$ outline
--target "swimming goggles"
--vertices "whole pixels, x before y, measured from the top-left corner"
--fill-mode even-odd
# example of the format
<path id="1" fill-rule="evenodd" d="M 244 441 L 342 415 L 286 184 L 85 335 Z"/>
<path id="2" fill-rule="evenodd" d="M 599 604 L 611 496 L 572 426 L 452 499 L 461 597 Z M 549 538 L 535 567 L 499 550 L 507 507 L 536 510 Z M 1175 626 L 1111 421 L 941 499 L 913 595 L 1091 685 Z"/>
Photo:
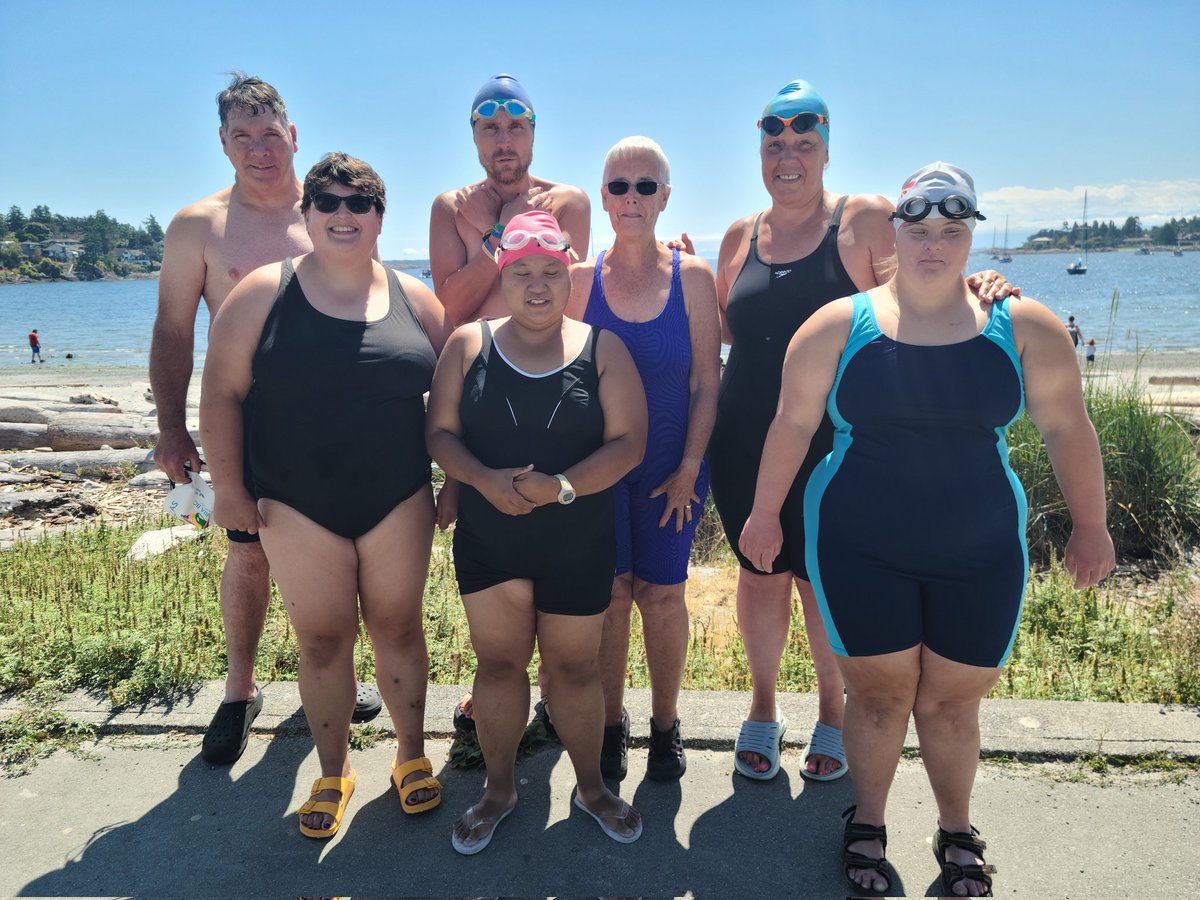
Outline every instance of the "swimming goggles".
<path id="1" fill-rule="evenodd" d="M 779 136 L 789 124 L 793 131 L 799 134 L 803 134 L 813 131 L 818 125 L 829 126 L 829 120 L 827 116 L 811 112 L 804 112 L 785 118 L 775 115 L 766 115 L 758 121 L 758 127 L 769 136 Z"/>
<path id="2" fill-rule="evenodd" d="M 509 251 L 523 248 L 532 241 L 536 241 L 544 249 L 554 252 L 565 252 L 571 247 L 560 233 L 548 230 L 534 232 L 522 230 L 514 230 L 504 234 L 500 241 L 499 249 L 503 251 Z"/>
<path id="3" fill-rule="evenodd" d="M 632 184 L 624 180 L 615 180 L 608 182 L 606 186 L 610 195 L 621 196 L 627 193 L 630 187 L 634 187 L 637 193 L 643 196 L 651 196 L 657 193 L 659 187 L 665 184 L 646 179 Z"/>
<path id="4" fill-rule="evenodd" d="M 909 223 L 921 222 L 936 209 L 945 219 L 974 219 L 987 220 L 976 208 L 972 200 L 959 195 L 949 195 L 935 204 L 924 197 L 916 196 L 901 201 L 897 208 L 889 217 L 889 221 L 899 218 Z"/>
<path id="5" fill-rule="evenodd" d="M 531 125 L 535 123 L 536 117 L 532 109 L 525 104 L 515 99 L 498 100 L 490 99 L 479 104 L 472 113 L 472 123 L 481 118 L 493 118 L 497 112 L 503 110 L 510 116 L 514 118 L 527 118 Z"/>
<path id="6" fill-rule="evenodd" d="M 344 201 L 346 207 L 351 213 L 361 215 L 368 212 L 377 205 L 377 198 L 371 195 L 357 194 L 343 196 L 328 192 L 318 192 L 311 196 L 312 205 L 321 213 L 333 213 L 337 211 Z"/>

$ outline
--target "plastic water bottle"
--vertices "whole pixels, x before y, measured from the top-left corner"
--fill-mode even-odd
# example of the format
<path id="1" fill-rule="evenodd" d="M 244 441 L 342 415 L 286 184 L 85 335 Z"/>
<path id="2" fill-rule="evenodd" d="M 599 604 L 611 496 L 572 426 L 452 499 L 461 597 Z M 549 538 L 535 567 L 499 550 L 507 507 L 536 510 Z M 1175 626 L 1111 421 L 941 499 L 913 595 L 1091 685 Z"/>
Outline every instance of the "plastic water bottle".
<path id="1" fill-rule="evenodd" d="M 188 471 L 190 481 L 175 486 L 166 496 L 164 503 L 166 511 L 170 514 L 201 529 L 207 527 L 210 521 L 215 498 L 211 485 L 198 475 Z"/>

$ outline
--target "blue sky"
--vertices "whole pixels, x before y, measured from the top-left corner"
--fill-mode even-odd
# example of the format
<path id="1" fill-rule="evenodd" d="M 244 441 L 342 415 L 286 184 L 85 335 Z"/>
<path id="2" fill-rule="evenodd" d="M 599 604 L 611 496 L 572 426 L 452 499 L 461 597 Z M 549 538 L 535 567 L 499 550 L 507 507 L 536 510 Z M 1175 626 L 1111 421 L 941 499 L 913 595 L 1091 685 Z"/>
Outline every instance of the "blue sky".
<path id="1" fill-rule="evenodd" d="M 311 18 L 314 7 L 294 2 L 127 2 L 115 5 L 64 0 L 54 3 L 0 3 L 0 55 L 7 73 L 0 86 L 0 207 L 48 204 L 54 212 L 83 216 L 101 208 L 121 221 L 139 222 L 153 213 L 164 226 L 178 208 L 231 182 L 232 171 L 219 148 L 214 98 L 232 68 L 260 75 L 278 87 L 299 130 L 300 175 L 326 150 L 345 150 L 375 165 L 389 186 L 389 207 L 380 246 L 385 258 L 426 256 L 429 207 L 437 192 L 474 181 L 480 173 L 468 127 L 469 100 L 487 76 L 509 70 L 524 82 L 539 114 L 533 171 L 546 178 L 581 185 L 593 197 L 593 248 L 612 240 L 597 194 L 604 153 L 620 137 L 643 133 L 661 142 L 671 160 L 674 193 L 658 229 L 662 235 L 686 230 L 712 251 L 730 221 L 767 205 L 758 162 L 755 122 L 763 105 L 781 85 L 800 76 L 818 87 L 831 108 L 829 190 L 895 195 L 905 175 L 936 158 L 958 163 L 973 173 L 990 223 L 1009 219 L 1012 239 L 1081 216 L 1083 189 L 1089 190 L 1089 218 L 1122 222 L 1130 214 L 1152 225 L 1176 215 L 1200 215 L 1200 4 L 1194 0 L 1130 3 L 1060 2 L 702 2 L 571 4 L 519 4 L 525 21 L 491 3 L 340 3 L 329 20 Z"/>

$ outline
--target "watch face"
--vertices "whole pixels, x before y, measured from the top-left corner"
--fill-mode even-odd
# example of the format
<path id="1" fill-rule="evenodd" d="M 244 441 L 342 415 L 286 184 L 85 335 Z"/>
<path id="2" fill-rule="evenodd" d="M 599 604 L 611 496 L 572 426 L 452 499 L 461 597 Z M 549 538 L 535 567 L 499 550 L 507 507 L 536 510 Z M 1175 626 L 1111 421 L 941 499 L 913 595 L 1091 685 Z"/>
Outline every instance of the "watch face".
<path id="1" fill-rule="evenodd" d="M 575 499 L 576 495 L 575 490 L 564 490 L 560 492 L 559 498 L 559 502 L 563 504 L 569 504 Z"/>

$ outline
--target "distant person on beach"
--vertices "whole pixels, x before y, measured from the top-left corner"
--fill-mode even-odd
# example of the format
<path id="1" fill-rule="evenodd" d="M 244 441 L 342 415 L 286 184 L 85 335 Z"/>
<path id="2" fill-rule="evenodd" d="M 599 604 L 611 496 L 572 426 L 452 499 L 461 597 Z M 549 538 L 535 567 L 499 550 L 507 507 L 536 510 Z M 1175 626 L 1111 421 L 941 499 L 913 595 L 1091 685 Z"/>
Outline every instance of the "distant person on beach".
<path id="1" fill-rule="evenodd" d="M 1053 313 L 1035 301 L 982 303 L 962 281 L 978 211 L 973 181 L 963 169 L 938 161 L 906 178 L 894 213 L 896 273 L 883 284 L 821 306 L 791 338 L 784 363 L 780 401 L 765 443 L 751 513 L 740 536 L 740 550 L 758 570 L 769 570 L 785 540 L 780 511 L 824 417 L 834 419 L 835 435 L 804 490 L 806 563 L 827 635 L 846 685 L 845 746 L 853 773 L 855 804 L 846 812 L 841 865 L 854 890 L 890 894 L 896 877 L 886 860 L 885 807 L 911 718 L 939 814 L 933 849 L 941 868 L 943 896 L 991 896 L 993 872 L 970 814 L 970 799 L 980 753 L 979 703 L 997 681 L 1012 648 L 1030 568 L 1025 540 L 1027 497 L 1009 464 L 1004 431 L 1025 409 L 1043 437 L 1074 526 L 1062 559 L 1077 588 L 1094 585 L 1114 568 L 1114 548 L 1106 526 L 1104 475 L 1096 433 L 1088 417 L 1073 354 Z"/>
<path id="2" fill-rule="evenodd" d="M 28 338 L 31 349 L 31 364 L 38 363 L 45 363 L 41 356 L 41 349 L 40 340 L 37 329 L 34 329 L 29 333 Z"/>
<path id="3" fill-rule="evenodd" d="M 510 74 L 498 74 L 483 83 L 471 103 L 469 123 L 485 179 L 438 195 L 433 204 L 430 222 L 430 266 L 436 294 L 454 325 L 509 314 L 500 287 L 499 269 L 494 257 L 503 228 L 515 215 L 532 210 L 544 210 L 556 218 L 569 243 L 572 262 L 586 258 L 590 231 L 590 203 L 585 192 L 574 186 L 555 183 L 530 174 L 536 118 L 531 99 L 523 85 Z M 456 729 L 471 729 L 472 703 L 469 694 L 460 699 L 454 714 Z M 540 700 L 535 713 L 551 736 L 555 734 L 544 704 Z M 458 490 L 451 484 L 439 499 L 439 507 L 453 505 Z M 439 525 L 445 527 L 451 517 L 439 509 Z"/>
<path id="4" fill-rule="evenodd" d="M 201 404 L 202 435 L 215 490 L 214 519 L 226 528 L 258 534 L 298 639 L 300 692 L 322 772 L 299 814 L 299 831 L 308 837 L 327 838 L 337 833 L 357 780 L 348 758 L 348 738 L 355 702 L 354 648 L 361 614 L 374 649 L 377 680 L 399 740 L 391 777 L 405 814 L 427 811 L 440 803 L 440 785 L 424 752 L 424 710 L 429 668 L 421 608 L 436 518 L 426 446 L 424 395 L 430 387 L 436 358 L 448 333 L 444 311 L 431 291 L 418 280 L 385 267 L 373 258 L 386 206 L 385 184 L 368 164 L 339 152 L 325 155 L 305 177 L 301 210 L 314 250 L 255 270 L 232 290 L 213 324 Z"/>
<path id="5" fill-rule="evenodd" d="M 631 722 L 624 706 L 632 607 L 636 604 L 643 627 L 652 696 L 646 776 L 656 780 L 676 780 L 686 772 L 686 760 L 677 709 L 689 641 L 689 615 L 684 598 L 692 543 L 708 491 L 708 470 L 704 455 L 713 424 L 719 380 L 720 328 L 712 270 L 706 261 L 659 243 L 654 227 L 671 194 L 669 162 L 660 145 L 647 137 L 628 137 L 610 148 L 604 163 L 600 194 L 616 238 L 611 249 L 571 268 L 572 293 L 567 316 L 615 332 L 630 350 L 644 385 L 649 414 L 646 458 L 614 486 L 617 532 L 617 562 L 600 650 L 600 668 L 605 700 L 605 725 L 600 769 L 607 778 L 625 778 Z"/>
<path id="6" fill-rule="evenodd" d="M 465 856 L 483 851 L 517 803 L 516 756 L 529 708 L 530 688 L 527 670 L 536 643 L 545 666 L 556 731 L 570 757 L 577 783 L 573 804 L 597 822 L 607 838 L 627 845 L 642 836 L 641 815 L 606 786 L 600 770 L 604 700 L 597 660 L 616 563 L 613 486 L 641 461 L 646 442 L 646 405 L 636 367 L 622 341 L 614 334 L 563 316 L 571 291 L 569 243 L 552 215 L 538 209 L 512 217 L 501 235 L 496 263 L 509 316 L 462 325 L 452 335 L 438 364 L 429 402 L 428 447 L 440 466 L 462 486 L 453 550 L 456 575 L 478 663 L 473 686 L 476 726 L 487 772 L 483 796 L 453 824 L 452 847 Z"/>
<path id="7" fill-rule="evenodd" d="M 877 286 L 885 279 L 881 269 L 895 251 L 894 233 L 887 218 L 893 206 L 881 195 L 834 195 L 823 188 L 823 171 L 829 160 L 830 113 L 824 100 L 807 81 L 785 84 L 769 102 L 758 121 L 761 173 L 772 204 L 763 212 L 742 218 L 729 227 L 721 243 L 716 278 L 725 341 L 732 346 L 721 384 L 716 420 L 708 449 L 712 494 L 727 537 L 738 558 L 737 621 L 745 646 L 753 688 L 750 708 L 736 742 L 735 771 L 751 779 L 771 779 L 777 774 L 785 724 L 776 704 L 776 687 L 791 620 L 793 582 L 799 591 L 808 641 L 818 679 L 819 713 L 802 761 L 801 776 L 823 782 L 843 777 L 848 769 L 842 745 L 843 683 L 818 610 L 803 556 L 804 516 L 801 499 L 808 474 L 832 444 L 832 424 L 826 420 L 813 439 L 813 447 L 788 494 L 784 510 L 785 540 L 776 559 L 764 570 L 738 550 L 738 538 L 751 509 L 762 447 L 777 405 L 784 354 L 790 337 L 815 311 L 836 298 Z M 1009 283 L 995 271 L 970 276 L 969 281 L 986 301 L 1009 293 Z"/>
<path id="8" fill-rule="evenodd" d="M 1066 328 L 1072 339 L 1073 344 L 1077 349 L 1081 343 L 1085 339 L 1081 327 L 1077 324 L 1074 315 L 1069 315 L 1068 320 L 1066 324 Z"/>
<path id="9" fill-rule="evenodd" d="M 1085 346 L 1085 354 L 1086 364 L 1089 369 L 1094 366 L 1096 358 L 1096 343 L 1095 339 L 1089 339 Z"/>
<path id="10" fill-rule="evenodd" d="M 194 330 L 199 301 L 204 298 L 212 322 L 231 289 L 250 272 L 263 265 L 308 252 L 312 247 L 301 211 L 302 186 L 295 173 L 296 129 L 277 90 L 259 78 L 238 73 L 217 97 L 220 142 L 235 171 L 235 183 L 178 211 L 166 232 L 149 368 L 160 433 L 154 453 L 155 462 L 173 482 L 182 483 L 201 469 L 201 461 L 186 424 L 186 401 L 193 368 Z M 263 701 L 255 679 L 254 664 L 270 597 L 270 570 L 256 534 L 232 530 L 220 588 L 220 600 L 227 647 L 228 669 L 224 698 L 205 735 L 201 755 L 210 764 L 231 764 L 239 758 Z M 370 685 L 360 685 L 355 721 L 369 721 L 382 709 L 379 695 Z"/>

